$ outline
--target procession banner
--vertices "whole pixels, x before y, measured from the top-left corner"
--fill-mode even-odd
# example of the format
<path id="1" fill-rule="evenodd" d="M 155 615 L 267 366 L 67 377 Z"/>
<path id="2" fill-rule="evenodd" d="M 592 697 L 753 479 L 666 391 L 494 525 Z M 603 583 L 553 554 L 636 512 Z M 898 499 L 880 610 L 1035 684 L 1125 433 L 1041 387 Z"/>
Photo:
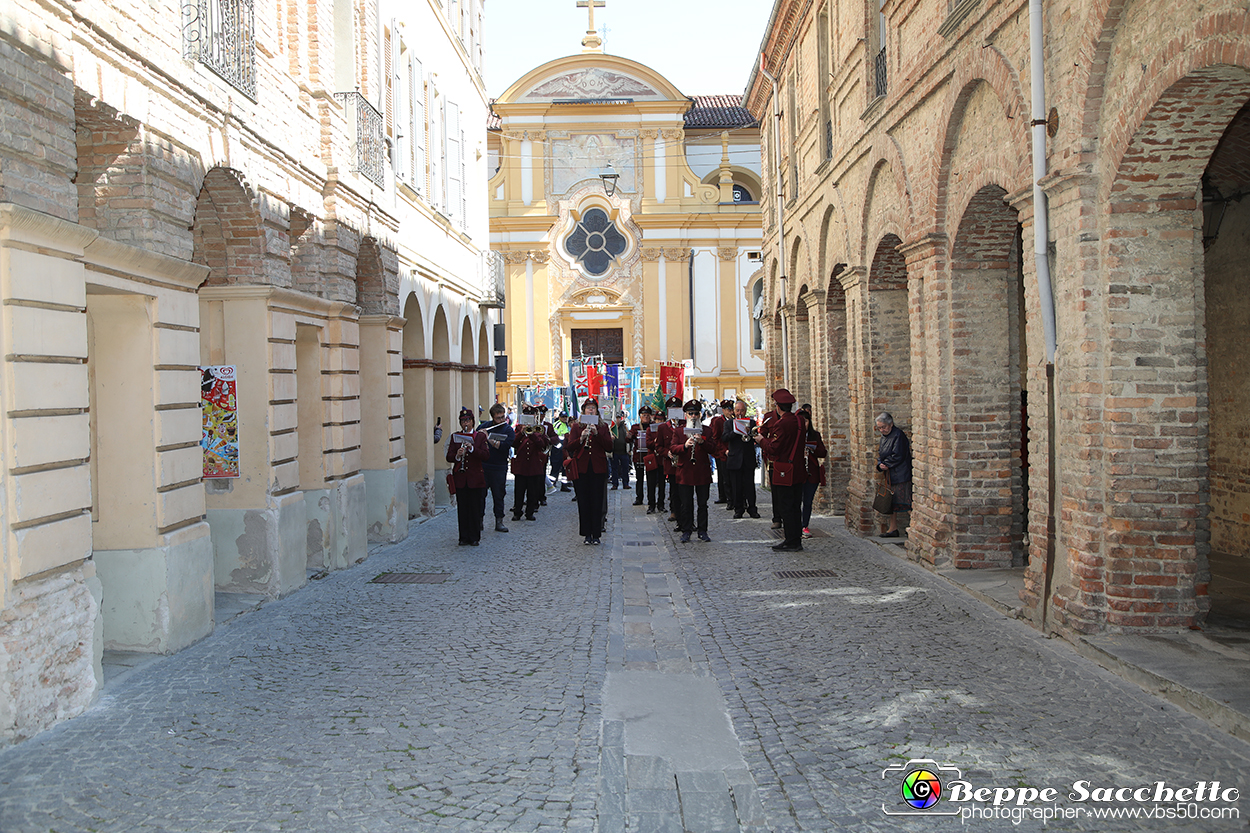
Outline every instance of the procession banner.
<path id="1" fill-rule="evenodd" d="M 660 386 L 666 398 L 674 396 L 684 400 L 684 378 L 685 368 L 681 365 L 665 365 L 660 366 Z"/>
<path id="2" fill-rule="evenodd" d="M 201 376 L 202 445 L 203 460 L 202 475 L 207 479 L 240 477 L 237 411 L 237 383 L 235 366 L 208 366 L 200 368 Z"/>
<path id="3" fill-rule="evenodd" d="M 587 390 L 587 394 L 591 396 L 597 396 L 603 394 L 603 377 L 601 368 L 588 363 L 585 367 L 585 373 Z"/>
<path id="4" fill-rule="evenodd" d="M 603 381 L 605 389 L 603 392 L 610 396 L 616 397 L 620 397 L 620 365 L 608 365 L 604 367 Z"/>

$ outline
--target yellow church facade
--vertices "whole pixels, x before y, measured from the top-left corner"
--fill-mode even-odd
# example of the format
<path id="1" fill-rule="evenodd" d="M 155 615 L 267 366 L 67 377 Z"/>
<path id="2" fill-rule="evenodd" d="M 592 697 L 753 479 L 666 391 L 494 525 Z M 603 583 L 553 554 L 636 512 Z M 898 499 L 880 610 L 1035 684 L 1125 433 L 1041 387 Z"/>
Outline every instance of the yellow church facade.
<path id="1" fill-rule="evenodd" d="M 660 362 L 687 362 L 687 393 L 710 400 L 747 394 L 764 399 L 764 346 L 757 316 L 762 290 L 759 127 L 736 96 L 687 97 L 653 69 L 621 57 L 589 52 L 548 62 L 526 74 L 495 101 L 488 133 L 491 248 L 502 256 L 505 270 L 504 349 L 508 359 L 507 383 L 498 384 L 499 399 L 511 401 L 517 387 L 567 383 L 568 361 L 583 355 L 643 369 L 643 390 L 654 390 Z"/>

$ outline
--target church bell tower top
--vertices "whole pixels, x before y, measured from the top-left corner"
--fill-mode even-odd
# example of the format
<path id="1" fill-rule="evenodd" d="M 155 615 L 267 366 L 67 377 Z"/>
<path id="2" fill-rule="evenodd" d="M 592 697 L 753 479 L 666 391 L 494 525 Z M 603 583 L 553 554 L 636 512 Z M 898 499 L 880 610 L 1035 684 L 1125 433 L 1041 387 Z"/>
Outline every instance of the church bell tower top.
<path id="1" fill-rule="evenodd" d="M 588 28 L 585 36 L 582 40 L 583 53 L 602 53 L 602 41 L 597 32 L 594 22 L 594 8 L 604 8 L 607 0 L 577 0 L 577 7 L 588 9 Z"/>

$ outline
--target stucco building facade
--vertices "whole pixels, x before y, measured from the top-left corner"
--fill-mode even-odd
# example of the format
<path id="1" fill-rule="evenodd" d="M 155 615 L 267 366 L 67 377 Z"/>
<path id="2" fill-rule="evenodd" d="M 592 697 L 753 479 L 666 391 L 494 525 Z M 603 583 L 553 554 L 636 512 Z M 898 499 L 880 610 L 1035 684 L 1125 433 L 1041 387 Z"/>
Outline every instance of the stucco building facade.
<path id="1" fill-rule="evenodd" d="M 0 743 L 20 740 L 82 710 L 100 690 L 103 650 L 175 652 L 212 631 L 215 593 L 238 592 L 278 597 L 300 588 L 311 574 L 363 560 L 369 541 L 396 541 L 407 534 L 409 514 L 432 508 L 434 469 L 425 445 L 409 460 L 404 429 L 431 432 L 437 377 L 455 375 L 455 397 L 474 404 L 488 399 L 492 368 L 480 357 L 491 309 L 500 302 L 491 281 L 483 191 L 486 99 L 481 79 L 481 2 L 388 4 L 384 1 L 253 4 L 248 0 L 197 0 L 169 5 L 19 1 L 0 11 L 0 287 L 6 345 L 0 375 L 0 537 Z M 202 479 L 201 370 L 202 366 L 235 367 L 238 477 Z M 456 368 L 408 375 L 404 361 L 456 352 Z"/>
<path id="2" fill-rule="evenodd" d="M 752 309 L 763 287 L 759 258 L 761 189 L 757 124 L 735 96 L 686 97 L 653 68 L 592 49 L 542 65 L 516 81 L 493 105 L 488 190 L 492 246 L 506 261 L 507 305 L 504 314 L 509 385 L 567 384 L 567 360 L 583 355 L 603 357 L 606 362 L 644 368 L 644 380 L 664 361 L 693 361 L 693 391 L 711 400 L 745 394 L 763 395 L 763 343 Z M 611 195 L 599 175 L 610 166 L 616 177 Z"/>
<path id="3" fill-rule="evenodd" d="M 1013 567 L 1025 573 L 1027 609 L 1038 627 L 1069 634 L 1125 629 L 1168 629 L 1200 624 L 1246 576 L 1250 523 L 1245 432 L 1248 304 L 1243 266 L 1247 237 L 1247 104 L 1250 100 L 1250 17 L 1239 3 L 1162 4 L 1137 0 L 1050 0 L 1041 6 L 1046 171 L 1040 180 L 1049 212 L 1047 264 L 1053 281 L 1058 351 L 1048 362 L 1036 260 L 1029 2 L 884 0 L 879 3 L 777 0 L 763 43 L 764 65 L 750 80 L 745 101 L 758 118 L 778 123 L 763 129 L 768 377 L 817 402 L 817 418 L 830 442 L 833 474 L 823 499 L 854 531 L 873 532 L 874 415 L 889 410 L 913 440 L 915 502 L 907 548 L 913 558 L 938 567 Z"/>

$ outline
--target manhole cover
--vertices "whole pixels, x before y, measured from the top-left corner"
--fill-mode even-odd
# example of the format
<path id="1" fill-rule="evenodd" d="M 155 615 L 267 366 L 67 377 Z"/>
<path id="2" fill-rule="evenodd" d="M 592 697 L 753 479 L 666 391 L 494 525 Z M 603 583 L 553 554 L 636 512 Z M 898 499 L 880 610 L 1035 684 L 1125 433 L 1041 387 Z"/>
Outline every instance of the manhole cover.
<path id="1" fill-rule="evenodd" d="M 779 578 L 836 578 L 840 575 L 833 571 L 825 569 L 814 569 L 812 570 L 799 570 L 777 571 L 773 574 Z"/>
<path id="2" fill-rule="evenodd" d="M 442 583 L 452 575 L 448 573 L 381 573 L 368 583 L 395 584 L 437 584 Z"/>
<path id="3" fill-rule="evenodd" d="M 627 541 L 622 543 L 625 546 L 633 546 L 637 547 L 646 546 L 654 546 L 656 542 L 652 541 Z"/>

